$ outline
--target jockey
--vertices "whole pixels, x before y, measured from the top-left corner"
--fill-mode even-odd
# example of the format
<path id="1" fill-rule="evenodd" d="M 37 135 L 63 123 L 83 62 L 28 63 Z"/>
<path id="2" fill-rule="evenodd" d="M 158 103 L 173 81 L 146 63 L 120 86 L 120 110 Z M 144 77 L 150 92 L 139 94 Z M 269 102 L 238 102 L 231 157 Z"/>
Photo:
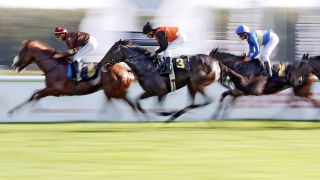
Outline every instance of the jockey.
<path id="1" fill-rule="evenodd" d="M 244 61 L 249 61 L 257 56 L 260 52 L 260 46 L 264 46 L 264 47 L 261 53 L 261 57 L 262 61 L 266 64 L 266 75 L 271 78 L 272 74 L 271 65 L 269 57 L 279 42 L 279 39 L 277 35 L 271 30 L 264 30 L 266 31 L 258 30 L 253 31 L 255 30 L 250 31 L 249 27 L 245 25 L 239 25 L 236 30 L 236 34 L 240 37 L 241 41 L 247 39 L 247 41 L 249 45 L 249 52 L 246 57 Z"/>
<path id="2" fill-rule="evenodd" d="M 154 52 L 151 56 L 155 56 L 163 51 L 164 51 L 164 55 L 163 55 L 165 62 L 165 66 L 160 70 L 160 74 L 163 75 L 170 74 L 172 69 L 171 64 L 171 51 L 178 45 L 185 43 L 187 39 L 186 35 L 177 27 L 161 26 L 162 27 L 153 28 L 151 24 L 148 22 L 144 25 L 143 29 L 143 33 L 147 35 L 147 37 L 151 38 L 155 38 L 158 42 L 160 47 L 159 48 L 159 49 Z"/>
<path id="3" fill-rule="evenodd" d="M 72 60 L 74 64 L 75 69 L 77 73 L 77 81 L 81 81 L 82 58 L 86 56 L 87 54 L 96 49 L 97 45 L 97 41 L 94 37 L 87 33 L 83 32 L 68 32 L 66 28 L 61 26 L 57 26 L 54 30 L 54 34 L 58 40 L 66 42 L 68 49 L 67 53 L 58 53 L 53 56 L 55 58 L 68 57 L 72 56 Z"/>

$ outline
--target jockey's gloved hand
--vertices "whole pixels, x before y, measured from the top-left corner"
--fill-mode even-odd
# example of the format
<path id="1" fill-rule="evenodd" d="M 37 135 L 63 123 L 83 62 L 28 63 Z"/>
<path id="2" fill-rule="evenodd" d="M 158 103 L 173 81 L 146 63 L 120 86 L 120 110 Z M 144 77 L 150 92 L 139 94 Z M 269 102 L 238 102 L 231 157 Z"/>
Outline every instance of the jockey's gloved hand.
<path id="1" fill-rule="evenodd" d="M 244 60 L 246 62 L 250 61 L 251 59 L 251 57 L 247 56 L 246 56 Z"/>

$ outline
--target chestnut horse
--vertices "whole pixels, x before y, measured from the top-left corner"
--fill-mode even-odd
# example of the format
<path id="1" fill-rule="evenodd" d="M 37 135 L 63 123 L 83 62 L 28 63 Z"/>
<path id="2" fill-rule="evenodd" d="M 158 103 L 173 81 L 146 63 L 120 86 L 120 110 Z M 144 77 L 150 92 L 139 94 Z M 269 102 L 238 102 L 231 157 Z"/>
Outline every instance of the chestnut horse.
<path id="1" fill-rule="evenodd" d="M 33 62 L 44 72 L 45 80 L 45 88 L 36 91 L 29 99 L 13 108 L 8 113 L 12 113 L 19 109 L 26 104 L 30 102 L 35 102 L 44 97 L 49 96 L 64 96 L 85 95 L 93 93 L 99 90 L 103 89 L 108 101 L 112 98 L 122 99 L 125 101 L 135 110 L 135 106 L 127 96 L 128 89 L 134 78 L 133 74 L 129 68 L 117 64 L 102 71 L 100 63 L 97 64 L 96 69 L 97 77 L 89 81 L 78 82 L 74 80 L 69 79 L 68 75 L 68 66 L 69 64 L 66 59 L 62 58 L 56 59 L 52 57 L 56 52 L 54 49 L 38 41 L 31 40 L 23 41 L 23 46 L 18 55 L 14 60 L 14 61 L 11 67 L 19 72 Z"/>

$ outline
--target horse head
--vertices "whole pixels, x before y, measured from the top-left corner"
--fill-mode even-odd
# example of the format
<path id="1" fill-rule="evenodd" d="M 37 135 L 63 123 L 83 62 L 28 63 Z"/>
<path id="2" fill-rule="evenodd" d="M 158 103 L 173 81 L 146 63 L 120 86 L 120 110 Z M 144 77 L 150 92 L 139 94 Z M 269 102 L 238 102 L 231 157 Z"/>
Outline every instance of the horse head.
<path id="1" fill-rule="evenodd" d="M 289 81 L 294 85 L 292 86 L 301 86 L 311 73 L 313 73 L 313 69 L 310 64 L 309 59 L 314 58 L 309 56 L 308 52 L 307 54 L 303 54 L 301 60 L 296 63 L 293 64 L 289 73 L 288 76 Z"/>
<path id="2" fill-rule="evenodd" d="M 37 60 L 42 60 L 40 59 L 52 57 L 55 52 L 55 50 L 48 46 L 38 41 L 28 40 L 22 42 L 22 47 L 18 54 L 19 55 L 15 57 L 11 66 L 11 69 L 16 70 L 19 72 L 28 66 L 28 65 Z"/>
<path id="3" fill-rule="evenodd" d="M 115 42 L 103 58 L 100 63 L 105 64 L 107 66 L 111 66 L 117 63 L 122 62 L 124 61 L 125 57 L 123 53 L 121 51 L 121 46 L 131 45 L 131 43 L 127 41 L 123 41 L 120 39 L 119 41 Z"/>
<path id="4" fill-rule="evenodd" d="M 145 62 L 147 63 L 142 66 L 148 66 L 151 62 L 152 66 L 157 66 L 155 65 L 157 64 L 152 61 L 143 61 L 149 59 L 151 59 L 149 51 L 143 48 L 136 46 L 135 46 L 128 40 L 124 40 L 124 41 L 120 39 L 119 41 L 115 42 L 115 43 L 109 50 L 106 54 L 101 61 L 101 64 L 105 64 L 105 67 L 111 66 L 115 64 L 120 62 L 124 62 L 128 64 L 130 67 L 130 64 L 134 66 L 135 66 L 141 62 Z M 140 64 L 139 67 L 141 66 Z"/>

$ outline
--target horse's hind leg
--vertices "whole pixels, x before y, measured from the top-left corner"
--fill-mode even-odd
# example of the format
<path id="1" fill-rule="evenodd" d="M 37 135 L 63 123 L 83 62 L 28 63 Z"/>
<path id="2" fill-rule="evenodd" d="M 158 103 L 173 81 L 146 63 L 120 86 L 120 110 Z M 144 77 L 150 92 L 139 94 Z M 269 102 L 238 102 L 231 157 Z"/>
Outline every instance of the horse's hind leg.
<path id="1" fill-rule="evenodd" d="M 192 85 L 188 85 L 189 94 L 191 95 L 191 100 L 192 100 L 190 105 L 182 109 L 174 114 L 166 121 L 164 122 L 171 122 L 173 121 L 180 116 L 185 113 L 191 110 L 196 108 L 205 106 L 211 103 L 212 102 L 211 98 L 207 96 L 204 90 L 205 87 L 203 86 L 199 86 L 196 90 Z M 205 102 L 203 103 L 198 104 L 194 104 L 196 93 L 196 92 L 200 92 L 205 98 Z"/>
<path id="2" fill-rule="evenodd" d="M 204 106 L 209 104 L 212 103 L 213 99 L 208 96 L 205 92 L 205 88 L 204 87 L 200 87 L 198 90 L 202 95 L 205 99 L 205 101 Z"/>
<path id="3" fill-rule="evenodd" d="M 129 104 L 130 107 L 136 112 L 137 112 L 137 108 L 135 104 L 133 103 L 131 99 L 130 99 L 125 95 L 122 99 Z"/>

